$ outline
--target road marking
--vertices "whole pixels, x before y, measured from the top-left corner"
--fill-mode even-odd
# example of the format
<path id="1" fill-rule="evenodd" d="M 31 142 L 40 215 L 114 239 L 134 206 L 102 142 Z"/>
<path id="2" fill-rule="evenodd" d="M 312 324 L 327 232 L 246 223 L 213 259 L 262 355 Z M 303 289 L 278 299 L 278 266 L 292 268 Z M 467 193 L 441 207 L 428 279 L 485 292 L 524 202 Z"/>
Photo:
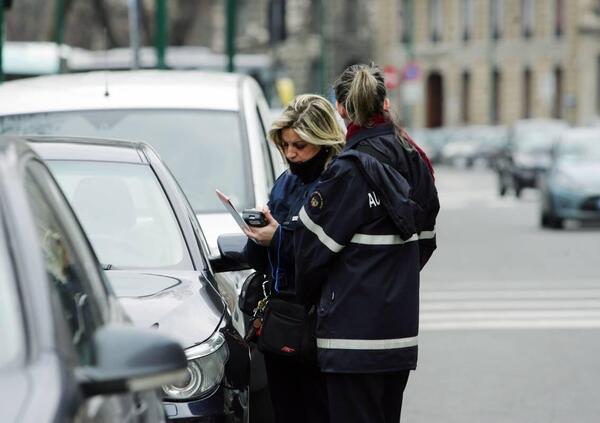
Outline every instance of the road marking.
<path id="1" fill-rule="evenodd" d="M 437 283 L 429 284 L 421 291 L 421 302 L 420 329 L 427 331 L 497 329 L 600 329 L 600 282 L 588 280 L 564 281 L 508 281 L 489 283 L 466 282 L 462 283 Z"/>
<path id="2" fill-rule="evenodd" d="M 450 321 L 450 322 L 420 323 L 420 331 L 427 331 L 463 330 L 498 329 L 504 330 L 509 329 L 600 329 L 600 319 L 596 320 L 574 320 L 570 321 L 560 320 L 549 320 L 529 321 L 517 320 L 487 321 L 459 322 Z"/>
<path id="3" fill-rule="evenodd" d="M 445 300 L 458 299 L 462 300 L 491 299 L 528 299 L 535 298 L 539 299 L 558 298 L 562 299 L 567 298 L 580 298 L 585 299 L 596 298 L 600 298 L 600 289 L 592 289 L 585 288 L 577 290 L 569 290 L 565 289 L 553 290 L 517 290 L 513 291 L 493 290 L 451 291 L 421 292 L 421 298 L 426 301 Z"/>

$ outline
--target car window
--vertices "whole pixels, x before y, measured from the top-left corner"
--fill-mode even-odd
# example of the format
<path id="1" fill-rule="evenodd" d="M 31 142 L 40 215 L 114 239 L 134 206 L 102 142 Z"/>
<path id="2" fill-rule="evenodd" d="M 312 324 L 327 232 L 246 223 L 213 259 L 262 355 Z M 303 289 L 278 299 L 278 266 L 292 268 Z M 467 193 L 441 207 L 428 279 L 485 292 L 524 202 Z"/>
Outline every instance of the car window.
<path id="1" fill-rule="evenodd" d="M 169 202 L 155 175 L 148 165 L 124 163 L 75 161 L 47 161 L 49 165 L 80 220 L 102 264 L 116 268 L 179 268 L 186 269 L 191 266 L 191 260 L 179 225 Z"/>
<path id="2" fill-rule="evenodd" d="M 61 306 L 61 310 L 70 330 L 71 338 L 81 364 L 88 365 L 94 363 L 93 340 L 94 331 L 103 324 L 101 306 L 98 301 L 102 298 L 94 287 L 93 276 L 86 267 L 84 258 L 85 250 L 82 245 L 71 238 L 71 234 L 76 230 L 77 223 L 73 216 L 69 220 L 68 207 L 59 211 L 54 208 L 60 199 L 47 190 L 49 184 L 53 185 L 52 178 L 38 162 L 30 162 L 27 166 L 24 184 L 32 212 L 52 295 L 56 297 Z M 65 225 L 72 225 L 72 229 L 67 229 Z"/>
<path id="3" fill-rule="evenodd" d="M 0 117 L 0 134 L 28 134 L 85 136 L 101 138 L 115 138 L 144 141 L 153 146 L 178 180 L 196 213 L 223 212 L 222 206 L 215 194 L 215 189 L 219 189 L 233 199 L 234 203 L 242 209 L 254 206 L 254 194 L 248 160 L 249 155 L 246 137 L 242 132 L 239 113 L 235 111 L 201 110 L 101 110 L 87 111 L 44 113 Z"/>
<path id="4" fill-rule="evenodd" d="M 261 140 L 261 146 L 263 162 L 268 187 L 271 188 L 274 182 L 274 174 L 275 174 L 272 162 L 271 153 L 268 143 L 269 143 L 267 136 L 265 124 L 259 109 L 257 105 L 255 110 L 258 122 L 260 131 L 259 138 L 257 138 Z"/>
<path id="5" fill-rule="evenodd" d="M 7 245 L 2 233 L 1 220 L 0 216 L 0 323 L 0 336 L 3 346 L 0 350 L 0 369 L 14 362 L 23 356 L 24 344 L 24 332 L 23 324 L 16 286 L 16 282 L 11 264 L 11 259 Z"/>

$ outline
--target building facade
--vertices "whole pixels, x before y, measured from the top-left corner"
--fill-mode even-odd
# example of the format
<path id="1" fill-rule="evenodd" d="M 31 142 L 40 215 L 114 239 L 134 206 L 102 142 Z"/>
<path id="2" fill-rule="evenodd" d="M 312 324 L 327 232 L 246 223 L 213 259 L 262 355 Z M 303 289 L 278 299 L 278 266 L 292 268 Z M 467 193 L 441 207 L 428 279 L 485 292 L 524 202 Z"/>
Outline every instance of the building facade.
<path id="1" fill-rule="evenodd" d="M 563 118 L 574 124 L 588 124 L 600 117 L 600 2 L 596 0 L 399 0 L 401 9 L 400 39 L 394 53 L 396 60 L 403 65 L 409 64 L 419 70 L 417 77 L 402 86 L 403 92 L 399 99 L 403 114 L 411 117 L 411 126 L 419 127 L 455 126 L 473 124 L 509 124 L 521 118 Z"/>

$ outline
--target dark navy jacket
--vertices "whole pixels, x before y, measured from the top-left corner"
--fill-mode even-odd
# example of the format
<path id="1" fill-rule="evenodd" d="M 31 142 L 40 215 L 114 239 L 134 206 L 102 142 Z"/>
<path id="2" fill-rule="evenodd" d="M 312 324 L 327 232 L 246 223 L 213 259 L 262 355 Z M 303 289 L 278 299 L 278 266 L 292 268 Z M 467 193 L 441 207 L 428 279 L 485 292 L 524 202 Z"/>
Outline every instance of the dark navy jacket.
<path id="1" fill-rule="evenodd" d="M 283 297 L 294 302 L 296 296 L 294 275 L 295 271 L 295 264 L 292 232 L 299 224 L 298 213 L 310 193 L 314 190 L 317 180 L 306 184 L 298 177 L 287 169 L 275 182 L 269 196 L 268 206 L 272 215 L 280 224 L 269 247 L 263 247 L 251 241 L 246 244 L 246 256 L 250 265 L 255 269 L 271 276 L 272 295 Z"/>
<path id="2" fill-rule="evenodd" d="M 317 341 L 319 365 L 324 372 L 363 373 L 390 372 L 415 368 L 417 363 L 417 344 L 419 313 L 419 272 L 435 247 L 435 220 L 439 206 L 433 179 L 422 160 L 410 150 L 405 150 L 396 139 L 391 125 L 382 125 L 374 128 L 361 130 L 349 141 L 346 148 L 324 172 L 309 199 L 298 215 L 302 223 L 295 232 L 297 290 L 300 298 L 310 298 L 320 291 L 320 300 L 318 304 Z M 371 154 L 356 148 L 363 141 L 389 163 L 383 163 Z M 422 252 L 421 241 L 430 240 Z"/>

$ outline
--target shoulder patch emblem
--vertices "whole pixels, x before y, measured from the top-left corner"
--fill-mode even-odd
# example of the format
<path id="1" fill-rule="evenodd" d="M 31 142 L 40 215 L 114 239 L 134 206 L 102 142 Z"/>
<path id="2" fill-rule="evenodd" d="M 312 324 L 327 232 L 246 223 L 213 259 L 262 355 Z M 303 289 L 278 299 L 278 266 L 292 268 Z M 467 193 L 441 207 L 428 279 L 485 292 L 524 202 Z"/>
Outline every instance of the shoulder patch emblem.
<path id="1" fill-rule="evenodd" d="M 310 198 L 310 205 L 312 208 L 316 208 L 320 209 L 322 208 L 324 203 L 323 198 L 320 192 L 318 191 L 313 192 L 313 193 Z"/>

